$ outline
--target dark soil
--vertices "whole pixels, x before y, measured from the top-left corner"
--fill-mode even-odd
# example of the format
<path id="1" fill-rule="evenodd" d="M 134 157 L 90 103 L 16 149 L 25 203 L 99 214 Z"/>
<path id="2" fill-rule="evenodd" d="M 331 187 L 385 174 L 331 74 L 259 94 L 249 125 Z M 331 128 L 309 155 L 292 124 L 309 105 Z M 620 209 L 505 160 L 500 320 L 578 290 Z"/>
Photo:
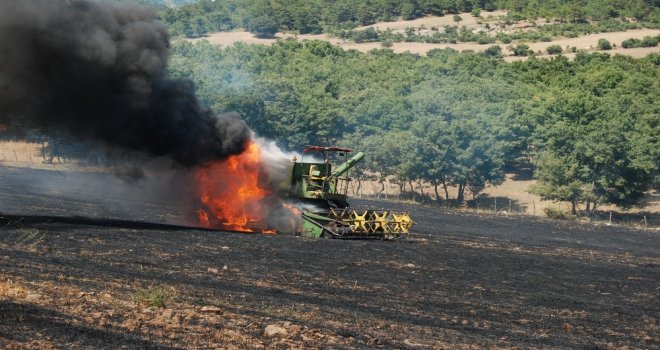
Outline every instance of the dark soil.
<path id="1" fill-rule="evenodd" d="M 129 211 L 115 192 L 102 199 L 85 189 L 63 193 L 56 184 L 68 174 L 0 167 L 0 260 L 0 348 L 302 348 L 426 348 L 430 349 L 535 348 L 585 349 L 658 349 L 659 339 L 660 243 L 657 232 L 519 217 L 491 216 L 413 205 L 352 200 L 353 206 L 370 206 L 410 210 L 417 224 L 408 238 L 395 241 L 349 241 L 207 231 L 154 224 L 185 215 L 170 212 L 175 207 L 166 203 L 134 202 Z M 54 179 L 52 192 L 23 186 L 24 178 Z M 165 299 L 164 307 L 152 306 L 139 296 L 152 291 Z M 281 334 L 265 335 L 268 325 L 279 325 Z M 90 177 L 107 177 L 99 174 L 84 174 Z"/>

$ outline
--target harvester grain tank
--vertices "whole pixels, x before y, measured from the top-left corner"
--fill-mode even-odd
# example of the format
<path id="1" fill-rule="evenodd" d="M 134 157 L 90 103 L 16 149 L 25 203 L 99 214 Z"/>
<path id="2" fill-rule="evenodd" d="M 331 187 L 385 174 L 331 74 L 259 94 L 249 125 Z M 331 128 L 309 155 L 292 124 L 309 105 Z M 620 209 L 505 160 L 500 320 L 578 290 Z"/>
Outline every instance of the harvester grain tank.
<path id="1" fill-rule="evenodd" d="M 401 212 L 389 210 L 359 209 L 350 208 L 347 198 L 348 187 L 350 180 L 348 176 L 349 171 L 366 156 L 362 151 L 351 157 L 347 157 L 353 151 L 349 148 L 312 146 L 307 148 L 303 151 L 301 160 L 294 159 L 291 168 L 288 195 L 297 205 L 301 212 L 300 235 L 314 237 L 351 238 L 372 238 L 393 239 L 408 234 L 409 230 L 413 223 L 408 212 Z M 339 159 L 347 159 L 335 168 L 333 164 Z M 308 160 L 313 153 L 312 161 L 305 161 L 306 156 Z"/>

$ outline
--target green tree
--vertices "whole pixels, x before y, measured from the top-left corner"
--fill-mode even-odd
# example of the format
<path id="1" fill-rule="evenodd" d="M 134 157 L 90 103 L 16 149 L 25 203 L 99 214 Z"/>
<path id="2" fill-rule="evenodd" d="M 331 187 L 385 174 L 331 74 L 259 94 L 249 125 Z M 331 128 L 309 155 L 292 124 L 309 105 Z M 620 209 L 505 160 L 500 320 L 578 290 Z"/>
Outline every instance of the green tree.
<path id="1" fill-rule="evenodd" d="M 650 186 L 659 185 L 660 143 L 658 130 L 660 111 L 656 98 L 660 93 L 660 59 L 657 54 L 640 59 L 616 55 L 579 53 L 574 60 L 558 57 L 509 63 L 479 54 L 436 49 L 423 56 L 380 49 L 367 53 L 343 50 L 326 42 L 286 40 L 278 41 L 271 46 L 242 44 L 221 48 L 204 41 L 193 44 L 180 40 L 172 43 L 170 77 L 194 80 L 197 97 L 218 113 L 237 111 L 258 134 L 275 140 L 284 148 L 297 150 L 308 144 L 332 144 L 343 141 L 357 149 L 364 149 L 370 159 L 364 163 L 365 176 L 374 175 L 382 184 L 393 178 L 406 194 L 413 184 L 421 180 L 434 185 L 439 197 L 449 198 L 445 187 L 456 187 L 460 201 L 502 181 L 505 171 L 521 173 L 535 169 L 540 193 L 547 198 L 589 205 L 589 211 L 602 204 L 633 205 Z"/>
<path id="2" fill-rule="evenodd" d="M 401 7 L 401 15 L 404 20 L 411 20 L 416 18 L 420 16 L 421 15 L 421 11 L 416 3 L 417 2 L 405 2 Z"/>
<path id="3" fill-rule="evenodd" d="M 577 214 L 577 205 L 586 198 L 585 191 L 585 184 L 579 180 L 579 165 L 567 156 L 560 156 L 549 151 L 540 154 L 534 163 L 537 168 L 535 172 L 535 177 L 539 182 L 530 187 L 530 192 L 539 196 L 545 200 L 563 201 L 571 203 L 571 211 L 573 215 Z"/>
<path id="4" fill-rule="evenodd" d="M 546 48 L 547 53 L 551 55 L 561 54 L 563 50 L 561 46 L 562 45 L 551 45 Z"/>
<path id="5" fill-rule="evenodd" d="M 598 44 L 597 45 L 600 50 L 611 50 L 612 48 L 612 46 L 610 42 L 606 39 L 603 38 L 598 40 Z"/>
<path id="6" fill-rule="evenodd" d="M 260 38 L 272 38 L 278 31 L 277 24 L 274 19 L 268 16 L 260 16 L 262 17 L 257 17 L 250 20 L 247 27 L 248 31 L 252 33 L 256 36 Z"/>

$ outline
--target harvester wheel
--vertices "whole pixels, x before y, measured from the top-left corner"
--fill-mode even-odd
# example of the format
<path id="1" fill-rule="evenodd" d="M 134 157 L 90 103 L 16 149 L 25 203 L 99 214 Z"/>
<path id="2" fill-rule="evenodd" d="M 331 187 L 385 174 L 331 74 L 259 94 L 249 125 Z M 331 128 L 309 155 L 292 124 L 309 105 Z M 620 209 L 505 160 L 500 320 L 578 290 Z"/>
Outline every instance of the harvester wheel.
<path id="1" fill-rule="evenodd" d="M 267 220 L 268 222 L 268 226 L 276 230 L 278 234 L 288 235 L 292 235 L 296 234 L 299 230 L 299 219 L 292 215 L 290 211 L 284 208 L 279 208 L 272 211 L 269 215 Z"/>

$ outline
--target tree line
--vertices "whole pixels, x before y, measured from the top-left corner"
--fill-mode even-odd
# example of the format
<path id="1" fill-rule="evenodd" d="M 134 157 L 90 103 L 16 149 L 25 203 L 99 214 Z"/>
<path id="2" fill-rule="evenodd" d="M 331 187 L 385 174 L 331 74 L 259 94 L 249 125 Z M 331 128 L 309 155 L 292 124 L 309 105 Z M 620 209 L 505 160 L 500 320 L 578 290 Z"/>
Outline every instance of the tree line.
<path id="1" fill-rule="evenodd" d="M 420 182 L 432 184 L 437 198 L 461 202 L 476 197 L 488 186 L 502 183 L 506 174 L 532 171 L 539 182 L 532 190 L 543 198 L 570 202 L 574 211 L 585 209 L 591 212 L 604 202 L 627 206 L 638 202 L 645 191 L 660 184 L 660 103 L 659 55 L 653 54 L 641 59 L 603 54 L 578 53 L 575 61 L 560 57 L 509 63 L 483 54 L 459 53 L 450 49 L 432 49 L 426 57 L 407 53 L 397 54 L 385 48 L 366 53 L 341 49 L 326 42 L 285 40 L 270 46 L 238 44 L 223 49 L 203 41 L 197 44 L 177 40 L 172 47 L 171 73 L 174 77 L 194 80 L 199 97 L 216 111 L 238 111 L 258 134 L 276 140 L 284 149 L 297 150 L 312 144 L 349 146 L 367 153 L 362 176 L 372 176 L 383 185 L 391 177 L 403 191 Z M 449 186 L 458 189 L 456 197 L 450 199 Z"/>
<path id="2" fill-rule="evenodd" d="M 587 24 L 591 21 L 601 21 L 612 18 L 633 19 L 650 23 L 654 26 L 660 25 L 660 5 L 657 0 L 634 0 L 630 1 L 610 0 L 458 0 L 366 0 L 362 1 L 342 0 L 327 1 L 323 0 L 229 0 L 223 1 L 201 0 L 179 7 L 161 7 L 160 16 L 168 25 L 172 34 L 176 36 L 197 37 L 210 32 L 231 30 L 237 28 L 245 28 L 259 36 L 271 36 L 279 31 L 288 31 L 302 34 L 315 33 L 333 33 L 383 21 L 391 21 L 400 19 L 409 20 L 428 15 L 435 15 L 439 16 L 470 12 L 477 14 L 482 10 L 490 11 L 500 9 L 509 11 L 509 20 L 514 21 L 522 19 L 557 18 L 566 22 Z"/>

